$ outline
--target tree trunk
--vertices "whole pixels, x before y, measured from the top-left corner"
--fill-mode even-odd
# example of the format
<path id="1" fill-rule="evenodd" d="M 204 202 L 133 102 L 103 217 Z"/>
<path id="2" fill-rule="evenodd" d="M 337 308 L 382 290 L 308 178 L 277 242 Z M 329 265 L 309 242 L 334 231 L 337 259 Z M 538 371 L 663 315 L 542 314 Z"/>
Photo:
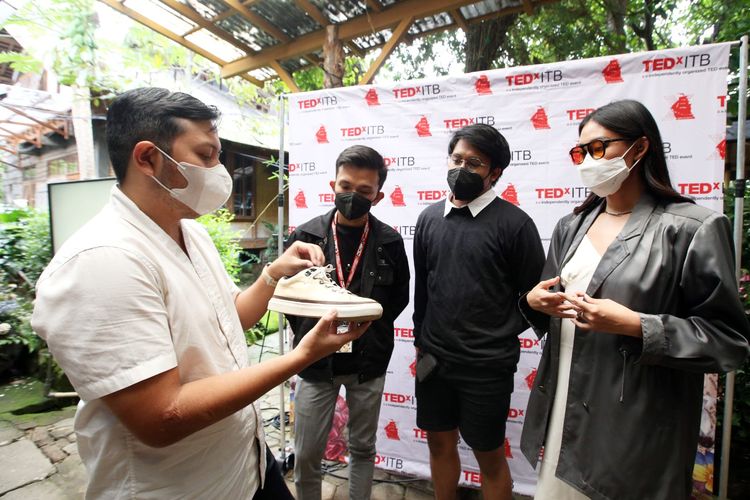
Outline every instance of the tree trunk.
<path id="1" fill-rule="evenodd" d="M 515 22 L 518 15 L 514 14 L 483 21 L 483 22 L 470 25 L 466 36 L 466 42 L 465 46 L 466 54 L 465 73 L 491 69 L 494 61 L 497 57 L 499 49 L 506 40 L 508 30 Z"/>
<path id="2" fill-rule="evenodd" d="M 338 25 L 330 25 L 326 27 L 326 38 L 324 46 L 324 58 L 323 69 L 325 74 L 324 79 L 324 87 L 328 88 L 343 87 L 344 65 L 344 56 L 343 45 L 341 41 L 338 37 Z"/>
<path id="3" fill-rule="evenodd" d="M 95 161 L 92 123 L 91 100 L 90 88 L 86 87 L 73 86 L 73 99 L 71 112 L 77 152 L 77 157 L 80 179 L 88 179 L 97 177 L 97 168 Z"/>
<path id="4" fill-rule="evenodd" d="M 613 34 L 612 41 L 608 44 L 611 50 L 615 53 L 625 53 L 627 47 L 625 29 L 625 19 L 627 12 L 627 0 L 605 0 L 605 5 L 607 9 L 607 19 L 608 27 Z"/>

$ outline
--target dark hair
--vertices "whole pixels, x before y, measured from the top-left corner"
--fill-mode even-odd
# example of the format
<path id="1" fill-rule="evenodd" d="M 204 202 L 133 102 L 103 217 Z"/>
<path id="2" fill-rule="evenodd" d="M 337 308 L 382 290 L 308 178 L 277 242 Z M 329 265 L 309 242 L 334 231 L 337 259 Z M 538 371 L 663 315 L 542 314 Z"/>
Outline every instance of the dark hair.
<path id="1" fill-rule="evenodd" d="M 491 169 L 500 168 L 501 172 L 510 164 L 510 151 L 508 143 L 504 136 L 493 127 L 485 124 L 475 124 L 463 127 L 454 133 L 449 144 L 448 150 L 448 154 L 451 155 L 455 147 L 459 140 L 464 140 L 483 154 L 489 157 L 491 161 Z M 492 184 L 494 186 L 499 178 Z"/>
<path id="2" fill-rule="evenodd" d="M 112 102 L 107 113 L 106 134 L 110 160 L 118 182 L 122 183 L 125 178 L 130 157 L 135 146 L 138 142 L 146 140 L 153 142 L 170 155 L 172 142 L 183 131 L 175 118 L 182 118 L 195 121 L 217 120 L 220 114 L 215 107 L 207 105 L 190 95 L 180 92 L 171 92 L 165 88 L 145 87 L 128 91 L 120 95 Z"/>
<path id="3" fill-rule="evenodd" d="M 597 109 L 583 119 L 579 125 L 579 134 L 585 125 L 592 120 L 603 127 L 615 132 L 620 137 L 634 141 L 642 137 L 646 137 L 650 143 L 647 151 L 640 161 L 639 175 L 644 179 L 646 190 L 658 200 L 664 202 L 695 202 L 690 199 L 679 194 L 672 186 L 664 152 L 663 142 L 657 124 L 649 110 L 640 102 L 633 100 L 622 100 L 612 102 Z M 592 192 L 582 204 L 574 209 L 574 213 L 578 214 L 585 211 L 595 204 L 601 198 Z"/>
<path id="4" fill-rule="evenodd" d="M 361 145 L 354 145 L 343 150 L 339 155 L 336 161 L 336 174 L 338 174 L 339 168 L 343 165 L 350 165 L 355 167 L 376 170 L 378 174 L 378 187 L 381 191 L 386 180 L 388 172 L 383 158 L 377 151 L 367 146 Z"/>

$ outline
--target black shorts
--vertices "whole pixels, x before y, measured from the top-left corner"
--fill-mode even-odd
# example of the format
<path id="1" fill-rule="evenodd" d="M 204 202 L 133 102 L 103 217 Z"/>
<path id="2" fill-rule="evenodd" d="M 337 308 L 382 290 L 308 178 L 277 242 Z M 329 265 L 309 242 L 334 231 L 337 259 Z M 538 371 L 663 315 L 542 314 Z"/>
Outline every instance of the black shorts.
<path id="1" fill-rule="evenodd" d="M 417 400 L 417 426 L 422 430 L 438 432 L 458 429 L 463 439 L 474 451 L 492 451 L 503 445 L 505 437 L 506 420 L 509 412 L 511 396 L 514 386 L 514 374 L 510 371 L 492 371 L 470 366 L 463 366 L 439 362 L 438 369 L 424 382 L 415 381 L 415 393 Z"/>

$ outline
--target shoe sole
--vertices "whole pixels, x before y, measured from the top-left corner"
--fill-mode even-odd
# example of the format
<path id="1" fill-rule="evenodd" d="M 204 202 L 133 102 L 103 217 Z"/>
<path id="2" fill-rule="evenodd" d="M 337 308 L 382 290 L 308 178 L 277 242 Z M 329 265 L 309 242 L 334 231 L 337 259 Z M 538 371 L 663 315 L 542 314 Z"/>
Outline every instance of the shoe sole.
<path id="1" fill-rule="evenodd" d="M 274 311 L 286 314 L 305 317 L 318 318 L 323 316 L 332 309 L 336 309 L 338 313 L 337 318 L 340 320 L 361 322 L 375 320 L 381 318 L 383 313 L 382 305 L 376 303 L 362 304 L 340 303 L 310 303 L 294 301 L 276 297 L 272 297 L 268 304 L 268 309 Z"/>

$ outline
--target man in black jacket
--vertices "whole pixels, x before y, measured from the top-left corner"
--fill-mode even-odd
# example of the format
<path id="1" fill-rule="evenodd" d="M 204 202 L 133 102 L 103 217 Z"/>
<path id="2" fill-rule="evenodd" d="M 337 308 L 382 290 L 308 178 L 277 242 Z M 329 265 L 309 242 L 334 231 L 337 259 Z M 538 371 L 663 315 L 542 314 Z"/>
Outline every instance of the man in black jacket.
<path id="1" fill-rule="evenodd" d="M 382 188 L 388 174 L 382 156 L 370 147 L 356 145 L 343 150 L 336 162 L 336 178 L 329 183 L 335 194 L 335 209 L 298 227 L 290 237 L 289 243 L 297 240 L 320 245 L 326 255 L 326 262 L 334 266 L 334 279 L 343 287 L 360 296 L 372 298 L 383 306 L 383 315 L 354 343 L 312 365 L 300 373 L 295 396 L 295 468 L 294 475 L 298 500 L 321 499 L 321 464 L 340 386 L 345 385 L 349 416 L 350 499 L 369 499 L 374 465 L 376 434 L 386 370 L 393 350 L 393 323 L 409 301 L 409 268 L 402 238 L 398 233 L 369 213 L 370 208 L 383 198 Z M 316 323 L 315 319 L 289 316 L 288 320 L 293 331 L 295 346 Z"/>
<path id="2" fill-rule="evenodd" d="M 518 298 L 537 284 L 545 259 L 537 229 L 529 216 L 513 204 L 499 198 L 492 188 L 510 162 L 510 151 L 506 139 L 491 126 L 481 124 L 464 127 L 453 135 L 449 145 L 447 179 L 451 196 L 426 208 L 418 218 L 414 244 L 415 283 L 414 322 L 415 345 L 419 351 L 415 392 L 417 400 L 417 426 L 428 432 L 431 471 L 437 500 L 454 499 L 461 469 L 457 447 L 459 432 L 476 457 L 482 476 L 482 490 L 485 499 L 511 499 L 511 478 L 504 452 L 505 425 L 513 389 L 513 377 L 520 354 L 519 334 L 528 327 L 517 306 Z"/>

